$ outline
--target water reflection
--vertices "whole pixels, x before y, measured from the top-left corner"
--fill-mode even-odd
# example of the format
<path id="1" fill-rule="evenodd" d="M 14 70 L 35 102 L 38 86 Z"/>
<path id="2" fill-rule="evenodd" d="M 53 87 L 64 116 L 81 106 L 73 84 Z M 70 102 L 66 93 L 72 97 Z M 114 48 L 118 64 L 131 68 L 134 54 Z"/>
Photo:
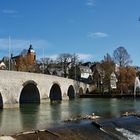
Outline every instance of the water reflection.
<path id="1" fill-rule="evenodd" d="M 28 130 L 30 130 L 30 128 L 34 128 L 32 129 L 36 128 L 36 123 L 38 120 L 38 118 L 39 114 L 38 116 L 39 108 L 40 104 L 24 104 L 20 105 L 20 110 L 21 122 L 24 129 L 25 127 L 25 131 Z"/>
<path id="2" fill-rule="evenodd" d="M 111 106 L 110 110 L 111 108 L 111 115 L 114 116 L 119 117 L 120 116 L 119 113 L 119 103 L 116 102 L 118 102 L 116 98 L 112 99 L 110 102 Z"/>
<path id="3" fill-rule="evenodd" d="M 24 104 L 19 107 L 21 108 L 16 108 L 6 109 L 0 110 L 0 134 L 10 134 L 17 133 L 22 131 L 26 131 L 36 129 L 44 129 L 52 127 L 58 126 L 61 124 L 63 124 L 63 120 L 67 119 L 71 117 L 77 117 L 78 115 L 82 115 L 94 113 L 101 116 L 101 118 L 112 117 L 120 116 L 122 112 L 123 113 L 127 111 L 140 111 L 139 107 L 140 105 L 140 100 L 136 100 L 122 99 L 75 99 L 77 100 L 66 101 L 62 101 L 61 104 L 54 104 L 52 106 L 49 102 L 41 104 Z"/>
<path id="4" fill-rule="evenodd" d="M 62 116 L 61 105 L 62 104 L 59 103 L 51 105 L 50 116 L 53 122 L 56 121 L 54 122 L 59 123 L 61 119 Z"/>
<path id="5" fill-rule="evenodd" d="M 4 109 L 2 110 L 4 111 L 0 112 L 0 119 L 1 123 L 0 124 L 0 132 L 1 136 L 3 134 L 12 134 L 17 132 L 21 132 L 23 129 L 23 127 L 21 119 L 21 115 L 19 109 L 15 108 L 17 109 Z"/>
<path id="6" fill-rule="evenodd" d="M 66 102 L 65 105 L 65 111 L 68 113 L 67 116 L 65 115 L 66 120 L 67 119 L 71 117 L 75 117 L 76 116 L 81 115 L 82 110 L 81 109 L 81 100 L 76 100 L 78 101 L 74 100 L 69 100 L 69 102 Z"/>

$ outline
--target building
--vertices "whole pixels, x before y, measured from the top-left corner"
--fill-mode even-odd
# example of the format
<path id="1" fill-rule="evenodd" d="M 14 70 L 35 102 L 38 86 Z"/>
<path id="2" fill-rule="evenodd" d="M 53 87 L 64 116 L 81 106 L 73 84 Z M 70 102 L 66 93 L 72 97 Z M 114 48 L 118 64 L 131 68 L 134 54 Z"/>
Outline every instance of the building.
<path id="1" fill-rule="evenodd" d="M 87 83 L 91 83 L 92 81 L 92 73 L 91 69 L 87 66 L 79 66 L 81 77 L 80 75 L 80 80 L 83 82 Z"/>
<path id="2" fill-rule="evenodd" d="M 79 66 L 81 74 L 81 78 L 87 79 L 88 78 L 91 76 L 92 76 L 92 72 L 90 68 L 86 66 Z"/>
<path id="3" fill-rule="evenodd" d="M 20 54 L 20 55 L 12 57 L 12 61 L 14 64 L 17 71 L 33 71 L 33 66 L 35 65 L 36 61 L 36 54 L 32 46 L 33 45 L 30 45 L 28 50 L 24 54 Z"/>
<path id="4" fill-rule="evenodd" d="M 116 77 L 116 75 L 113 71 L 110 77 L 110 83 L 111 89 L 116 89 L 117 87 L 117 81 L 118 81 Z"/>
<path id="5" fill-rule="evenodd" d="M 53 68 L 48 68 L 49 73 L 52 75 L 61 76 L 59 77 L 64 77 L 64 72 L 62 68 L 55 68 L 51 67 Z"/>

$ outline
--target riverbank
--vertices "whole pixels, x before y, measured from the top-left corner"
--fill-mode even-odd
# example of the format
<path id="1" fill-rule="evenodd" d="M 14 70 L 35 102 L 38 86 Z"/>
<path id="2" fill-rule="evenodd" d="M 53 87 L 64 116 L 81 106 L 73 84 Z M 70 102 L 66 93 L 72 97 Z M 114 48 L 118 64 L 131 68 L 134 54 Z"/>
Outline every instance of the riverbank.
<path id="1" fill-rule="evenodd" d="M 80 95 L 80 98 L 140 98 L 140 95 L 137 95 L 134 97 L 134 94 L 121 94 L 123 95 L 119 94 L 82 94 L 84 95 Z"/>
<path id="2" fill-rule="evenodd" d="M 46 130 L 36 130 L 36 131 L 20 133 L 16 135 L 13 135 L 13 136 L 6 139 L 6 137 L 0 137 L 0 140 L 91 140 L 95 139 L 98 140 L 102 140 L 104 137 L 104 140 L 126 140 L 128 139 L 135 140 L 139 139 L 140 135 L 140 124 L 139 113 L 138 115 L 135 113 L 130 113 L 126 112 L 124 115 L 118 118 L 107 119 L 99 120 L 82 120 L 84 119 L 80 120 L 78 118 L 78 121 L 74 120 L 68 121 L 65 123 L 65 125 L 59 127 Z"/>
<path id="3" fill-rule="evenodd" d="M 102 140 L 103 137 L 107 139 L 107 140 L 111 140 L 111 137 L 108 135 L 107 135 L 95 126 L 91 123 L 93 122 L 89 122 L 85 124 L 69 123 L 71 124 L 67 125 L 59 128 L 54 128 L 48 131 L 49 130 L 37 131 L 28 132 L 21 134 L 15 135 L 10 138 L 13 138 L 15 140 L 93 140 L 93 138 L 97 140 Z M 13 140 L 11 139 L 0 139 L 1 140 Z"/>

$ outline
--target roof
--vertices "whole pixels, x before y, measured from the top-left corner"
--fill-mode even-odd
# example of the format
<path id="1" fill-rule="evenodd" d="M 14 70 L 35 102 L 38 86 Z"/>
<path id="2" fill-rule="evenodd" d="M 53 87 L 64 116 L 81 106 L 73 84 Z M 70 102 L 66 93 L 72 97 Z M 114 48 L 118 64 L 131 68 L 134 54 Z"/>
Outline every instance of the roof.
<path id="1" fill-rule="evenodd" d="M 80 71 L 86 73 L 84 72 L 88 73 L 92 73 L 91 69 L 87 66 L 80 66 L 79 65 Z"/>
<path id="2" fill-rule="evenodd" d="M 21 57 L 21 55 L 18 55 L 13 57 L 10 59 L 15 59 Z"/>

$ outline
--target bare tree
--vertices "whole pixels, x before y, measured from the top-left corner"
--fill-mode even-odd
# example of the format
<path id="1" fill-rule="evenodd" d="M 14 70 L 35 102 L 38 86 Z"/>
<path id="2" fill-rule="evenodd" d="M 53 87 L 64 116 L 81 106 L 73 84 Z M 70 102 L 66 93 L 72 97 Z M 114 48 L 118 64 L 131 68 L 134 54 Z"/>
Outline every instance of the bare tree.
<path id="1" fill-rule="evenodd" d="M 130 56 L 127 51 L 124 47 L 120 46 L 120 48 L 119 46 L 116 50 L 115 49 L 113 54 L 114 60 L 120 67 L 125 67 L 132 63 L 132 61 L 130 57 Z"/>
<path id="2" fill-rule="evenodd" d="M 41 63 L 46 65 L 50 64 L 52 60 L 50 60 L 52 59 L 48 57 L 45 57 L 40 59 L 41 61 Z"/>
<path id="3" fill-rule="evenodd" d="M 69 70 L 69 78 L 76 80 L 79 80 L 81 75 L 81 73 L 80 68 L 76 65 L 74 66 L 72 66 Z"/>
<path id="4" fill-rule="evenodd" d="M 62 53 L 64 54 L 60 54 L 57 59 L 57 62 L 61 65 L 64 72 L 64 77 L 67 77 L 67 69 L 68 65 L 72 60 L 72 55 L 68 53 Z"/>
<path id="5" fill-rule="evenodd" d="M 115 50 L 113 54 L 114 58 L 114 61 L 119 65 L 118 80 L 118 85 L 121 85 L 119 86 L 118 87 L 119 91 L 120 90 L 122 96 L 123 92 L 123 86 L 125 85 L 122 84 L 124 80 L 124 78 L 123 78 L 125 74 L 126 73 L 122 72 L 122 69 L 127 67 L 131 62 L 132 64 L 132 61 L 130 57 L 130 56 L 125 48 L 121 46 L 122 47 L 119 47 Z"/>
<path id="6" fill-rule="evenodd" d="M 78 64 L 79 62 L 79 60 L 78 55 L 74 54 L 73 53 L 71 60 L 72 66 L 74 66 Z"/>
<path id="7" fill-rule="evenodd" d="M 104 60 L 102 61 L 108 62 L 112 62 L 113 60 L 109 53 L 108 53 L 104 56 Z"/>
<path id="8" fill-rule="evenodd" d="M 60 54 L 57 59 L 57 62 L 59 66 L 60 64 L 64 72 L 64 77 L 67 77 L 68 76 L 68 72 L 71 67 L 75 67 L 75 71 L 76 70 L 76 66 L 78 65 L 79 60 L 77 55 L 76 54 L 62 53 L 64 54 Z"/>

